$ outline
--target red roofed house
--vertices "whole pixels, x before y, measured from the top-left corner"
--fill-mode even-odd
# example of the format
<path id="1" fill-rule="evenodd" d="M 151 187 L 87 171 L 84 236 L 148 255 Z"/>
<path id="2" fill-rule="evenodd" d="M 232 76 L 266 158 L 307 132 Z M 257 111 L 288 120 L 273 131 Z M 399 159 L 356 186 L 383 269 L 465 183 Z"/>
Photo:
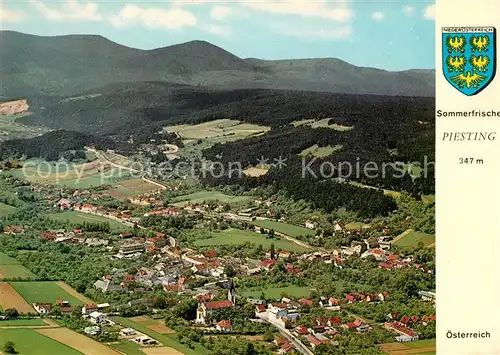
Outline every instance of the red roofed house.
<path id="1" fill-rule="evenodd" d="M 308 335 L 309 333 L 309 332 L 304 326 L 300 326 L 296 328 L 295 328 L 294 332 L 296 333 L 294 334 L 301 335 Z"/>
<path id="2" fill-rule="evenodd" d="M 230 320 L 222 320 L 216 324 L 216 328 L 218 331 L 225 332 L 231 332 L 232 328 L 231 329 L 231 324 Z"/>
<path id="3" fill-rule="evenodd" d="M 213 258 L 217 257 L 217 253 L 214 251 L 208 251 L 204 253 L 203 252 L 203 256 L 210 259 Z"/>
<path id="4" fill-rule="evenodd" d="M 312 306 L 313 305 L 313 301 L 309 299 L 305 298 L 301 298 L 299 301 L 300 304 L 308 306 Z"/>
<path id="5" fill-rule="evenodd" d="M 42 232 L 41 234 L 41 238 L 45 239 L 46 240 L 55 240 L 56 238 L 56 234 L 51 232 Z"/>
<path id="6" fill-rule="evenodd" d="M 282 346 L 286 344 L 290 343 L 288 339 L 281 337 L 279 337 L 275 339 L 274 342 L 277 346 Z"/>
<path id="7" fill-rule="evenodd" d="M 265 312 L 266 308 L 265 305 L 257 305 L 256 308 L 256 313 L 260 313 Z"/>
<path id="8" fill-rule="evenodd" d="M 328 301 L 329 306 L 331 307 L 340 305 L 341 301 L 341 300 L 336 298 L 330 297 Z"/>
<path id="9" fill-rule="evenodd" d="M 199 323 L 206 324 L 207 320 L 207 317 L 217 310 L 233 307 L 233 303 L 227 299 L 222 301 L 213 301 L 200 303 L 198 307 L 197 312 L 196 322 Z"/>
<path id="10" fill-rule="evenodd" d="M 387 329 L 395 332 L 399 334 L 399 335 L 400 336 L 396 337 L 396 341 L 401 342 L 405 342 L 418 340 L 419 338 L 417 333 L 406 327 L 401 323 L 397 322 L 394 322 L 390 323 L 385 323 L 384 326 Z"/>
<path id="11" fill-rule="evenodd" d="M 314 348 L 317 346 L 321 345 L 322 343 L 321 341 L 312 335 L 308 335 L 306 338 L 310 343 L 311 347 Z"/>
<path id="12" fill-rule="evenodd" d="M 82 308 L 82 314 L 88 314 L 92 313 L 92 312 L 97 310 L 97 305 L 95 304 L 87 304 L 83 307 Z"/>
<path id="13" fill-rule="evenodd" d="M 405 315 L 401 318 L 400 322 L 404 324 L 405 325 L 406 325 L 410 322 L 411 318 L 406 315 Z"/>
<path id="14" fill-rule="evenodd" d="M 345 299 L 346 299 L 348 303 L 353 303 L 357 300 L 356 299 L 354 296 L 347 294 L 345 295 Z"/>
<path id="15" fill-rule="evenodd" d="M 328 324 L 330 327 L 334 325 L 340 325 L 341 323 L 341 318 L 339 317 L 333 317 L 328 320 Z"/>
<path id="16" fill-rule="evenodd" d="M 275 259 L 269 259 L 262 261 L 260 264 L 260 266 L 262 269 L 269 270 L 271 266 L 273 266 L 278 261 Z"/>
<path id="17" fill-rule="evenodd" d="M 289 343 L 282 346 L 279 351 L 279 354 L 285 354 L 293 352 L 295 348 L 293 344 L 291 343 Z"/>

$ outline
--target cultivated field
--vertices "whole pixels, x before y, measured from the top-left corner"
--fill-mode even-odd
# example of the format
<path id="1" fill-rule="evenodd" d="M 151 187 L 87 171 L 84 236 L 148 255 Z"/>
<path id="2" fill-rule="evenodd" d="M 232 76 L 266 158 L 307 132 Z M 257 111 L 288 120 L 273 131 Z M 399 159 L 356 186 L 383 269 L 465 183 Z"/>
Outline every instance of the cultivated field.
<path id="1" fill-rule="evenodd" d="M 311 127 L 314 128 L 324 127 L 333 129 L 339 131 L 347 131 L 351 130 L 355 127 L 353 126 L 345 126 L 337 124 L 328 124 L 329 119 L 331 118 L 324 118 L 326 119 L 317 120 L 313 120 L 313 119 L 297 121 L 292 122 L 293 125 L 297 127 L 298 126 L 306 125 Z"/>
<path id="2" fill-rule="evenodd" d="M 254 298 L 259 298 L 263 292 L 266 296 L 266 298 L 275 299 L 281 298 L 283 294 L 284 295 L 288 295 L 295 298 L 309 297 L 312 289 L 308 287 L 289 286 L 285 287 L 272 288 L 260 289 L 254 289 L 242 291 L 242 295 L 245 297 Z"/>
<path id="3" fill-rule="evenodd" d="M 161 190 L 159 186 L 143 180 L 141 179 L 129 179 L 127 180 L 123 180 L 115 184 L 111 190 L 108 190 L 108 193 L 118 198 L 122 197 L 123 198 L 135 196 L 153 192 Z"/>
<path id="4" fill-rule="evenodd" d="M 183 353 L 173 348 L 169 347 L 158 347 L 156 348 L 146 348 L 142 349 L 143 352 L 148 355 L 183 355 Z"/>
<path id="5" fill-rule="evenodd" d="M 65 288 L 61 287 L 59 282 L 45 281 L 38 281 L 36 282 L 10 282 L 10 284 L 29 304 L 36 303 L 50 303 L 55 304 L 57 300 L 62 300 L 69 301 L 72 306 L 81 305 L 88 302 L 81 301 L 87 298 L 82 298 L 83 296 L 76 297 L 70 294 Z M 77 291 L 74 291 L 73 294 Z"/>
<path id="6" fill-rule="evenodd" d="M 18 328 L 12 329 L 4 329 L 0 329 L 0 343 L 3 344 L 7 341 L 12 341 L 17 352 L 21 355 L 78 355 L 85 354 L 69 347 L 38 332 L 41 329 L 22 329 Z M 91 353 L 94 355 L 98 355 L 100 353 Z M 44 329 L 44 331 L 50 330 L 52 329 Z M 102 355 L 107 355 L 106 353 L 102 353 Z M 115 355 L 118 353 L 113 353 L 111 354 Z"/>
<path id="7" fill-rule="evenodd" d="M 365 188 L 375 189 L 379 190 L 383 190 L 385 195 L 386 195 L 390 196 L 394 198 L 398 198 L 401 196 L 401 192 L 392 190 L 381 189 L 377 187 L 373 186 L 365 185 L 357 182 L 351 181 L 348 183 L 354 186 Z"/>
<path id="8" fill-rule="evenodd" d="M 179 196 L 175 197 L 171 199 L 172 204 L 176 206 L 183 206 L 189 203 L 202 203 L 206 201 L 218 201 L 222 203 L 236 203 L 245 202 L 253 198 L 249 196 L 233 196 L 227 195 L 217 191 L 200 191 L 191 194 Z"/>
<path id="9" fill-rule="evenodd" d="M 387 354 L 392 355 L 436 355 L 436 339 L 430 339 L 428 340 L 423 340 L 404 343 L 389 343 L 381 345 L 381 350 Z"/>
<path id="10" fill-rule="evenodd" d="M 133 321 L 150 329 L 151 330 L 160 334 L 171 334 L 175 333 L 173 330 L 166 326 L 164 321 L 162 320 L 164 319 L 153 319 L 148 316 L 139 316 L 130 318 Z"/>
<path id="11" fill-rule="evenodd" d="M 251 222 L 253 224 L 266 229 L 273 229 L 278 232 L 294 237 L 302 235 L 304 236 L 309 235 L 313 236 L 315 232 L 311 230 L 304 227 L 297 226 L 281 222 L 274 221 L 270 220 L 256 220 Z"/>
<path id="12" fill-rule="evenodd" d="M 277 237 L 272 239 L 267 237 L 267 234 L 263 234 L 246 230 L 242 230 L 230 228 L 219 232 L 206 232 L 207 239 L 201 239 L 196 241 L 195 244 L 199 246 L 204 246 L 238 244 L 250 243 L 263 245 L 261 246 L 265 249 L 269 249 L 273 243 L 277 251 L 279 249 L 285 251 L 301 253 L 308 250 L 288 240 Z"/>
<path id="13" fill-rule="evenodd" d="M 404 232 L 393 240 L 393 245 L 403 248 L 416 248 L 421 241 L 425 246 L 432 246 L 435 242 L 435 235 L 432 235 L 421 232 L 410 230 Z"/>
<path id="14" fill-rule="evenodd" d="M 116 220 L 97 215 L 86 213 L 74 211 L 66 211 L 62 212 L 47 214 L 45 216 L 51 219 L 59 221 L 68 221 L 71 223 L 77 224 L 86 222 L 91 223 L 109 223 L 112 230 L 121 231 L 127 228 L 124 224 Z"/>
<path id="15" fill-rule="evenodd" d="M 16 208 L 12 206 L 2 203 L 0 203 L 0 217 L 5 217 L 15 212 L 16 210 Z"/>
<path id="16" fill-rule="evenodd" d="M 49 326 L 49 323 L 40 318 L 35 318 L 33 319 L 26 319 L 6 320 L 0 321 L 0 328 L 9 327 L 17 327 L 21 328 L 28 327 L 45 327 Z"/>
<path id="17" fill-rule="evenodd" d="M 319 158 L 328 156 L 333 153 L 342 149 L 342 145 L 320 147 L 316 144 L 312 146 L 303 150 L 300 154 L 302 156 L 312 156 L 317 157 Z"/>
<path id="18" fill-rule="evenodd" d="M 46 329 L 38 329 L 37 332 L 60 343 L 70 347 L 85 355 L 116 355 L 120 353 L 108 347 L 81 334 L 79 334 L 67 328 L 48 328 Z"/>
<path id="19" fill-rule="evenodd" d="M 18 261 L 10 257 L 5 254 L 0 252 L 0 279 L 11 279 L 15 278 L 30 279 L 36 276 L 26 268 Z"/>
<path id="20" fill-rule="evenodd" d="M 19 313 L 35 313 L 35 311 L 31 305 L 31 304 L 26 301 L 9 283 L 4 282 L 0 282 L 0 307 L 3 309 L 15 308 Z"/>

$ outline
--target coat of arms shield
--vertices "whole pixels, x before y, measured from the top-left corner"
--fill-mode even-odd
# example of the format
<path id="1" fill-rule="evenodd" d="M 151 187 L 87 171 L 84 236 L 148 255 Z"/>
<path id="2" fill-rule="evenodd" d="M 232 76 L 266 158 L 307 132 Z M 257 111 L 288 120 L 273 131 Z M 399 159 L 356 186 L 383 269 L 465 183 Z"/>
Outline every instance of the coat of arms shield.
<path id="1" fill-rule="evenodd" d="M 442 27 L 442 49 L 443 73 L 448 82 L 455 88 L 462 93 L 468 96 L 472 96 L 477 94 L 487 87 L 495 77 L 496 67 L 496 29 L 493 27 Z"/>

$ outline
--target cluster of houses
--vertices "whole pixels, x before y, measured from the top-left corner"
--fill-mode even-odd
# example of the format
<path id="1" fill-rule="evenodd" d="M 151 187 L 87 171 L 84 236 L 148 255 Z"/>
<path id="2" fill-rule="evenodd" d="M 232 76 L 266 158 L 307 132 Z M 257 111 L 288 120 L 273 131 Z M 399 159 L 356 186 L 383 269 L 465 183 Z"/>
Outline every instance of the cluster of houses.
<path id="1" fill-rule="evenodd" d="M 60 229 L 58 230 L 53 230 L 45 231 L 40 234 L 40 237 L 45 240 L 57 243 L 74 244 L 85 244 L 91 247 L 107 247 L 109 243 L 109 240 L 96 237 L 99 234 L 91 233 L 85 233 L 80 229 L 75 229 L 71 231 L 68 231 L 64 229 Z"/>

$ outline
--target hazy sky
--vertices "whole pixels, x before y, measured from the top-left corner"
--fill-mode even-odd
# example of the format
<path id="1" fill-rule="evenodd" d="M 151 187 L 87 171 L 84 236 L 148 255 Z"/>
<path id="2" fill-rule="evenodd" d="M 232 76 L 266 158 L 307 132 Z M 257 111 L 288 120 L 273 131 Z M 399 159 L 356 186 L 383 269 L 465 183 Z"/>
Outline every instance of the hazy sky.
<path id="1" fill-rule="evenodd" d="M 392 70 L 400 70 L 414 68 L 434 68 L 434 2 L 429 1 L 387 0 L 383 1 L 365 0 L 253 0 L 211 1 L 205 0 L 143 1 L 107 0 L 90 2 L 85 0 L 0 0 L 3 6 L 0 12 L 3 28 L 37 35 L 86 34 L 99 34 L 121 44 L 142 49 L 150 49 L 195 40 L 206 40 L 227 50 L 240 57 L 253 57 L 265 59 L 335 57 L 360 66 L 369 66 Z"/>

